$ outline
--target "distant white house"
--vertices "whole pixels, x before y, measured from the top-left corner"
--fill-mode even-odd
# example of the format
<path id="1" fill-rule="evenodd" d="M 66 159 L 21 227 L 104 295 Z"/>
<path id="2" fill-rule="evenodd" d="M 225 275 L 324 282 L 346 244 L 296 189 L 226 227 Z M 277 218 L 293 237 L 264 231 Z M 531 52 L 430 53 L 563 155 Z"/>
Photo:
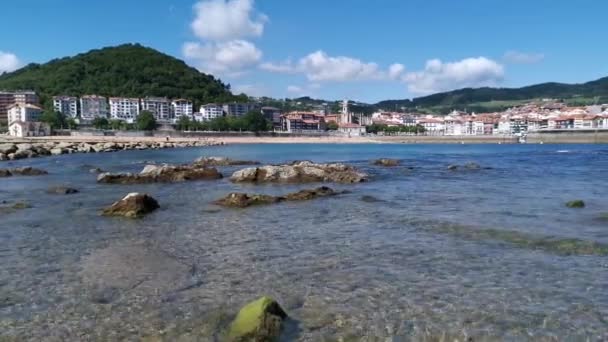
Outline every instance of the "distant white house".
<path id="1" fill-rule="evenodd" d="M 51 130 L 49 125 L 45 123 L 41 122 L 30 122 L 14 121 L 9 126 L 9 132 L 10 136 L 19 137 L 46 136 L 51 134 Z"/>
<path id="2" fill-rule="evenodd" d="M 23 122 L 32 122 L 39 121 L 42 114 L 42 109 L 36 105 L 28 104 L 14 104 L 11 106 L 9 106 L 7 114 L 9 124 L 12 122 L 22 121 Z"/>
<path id="3" fill-rule="evenodd" d="M 204 121 L 208 121 L 223 116 L 224 112 L 223 107 L 220 105 L 215 104 L 211 103 L 212 104 L 206 104 L 200 107 L 200 114 L 201 112 L 200 118 Z"/>
<path id="4" fill-rule="evenodd" d="M 169 100 L 163 97 L 146 97 L 141 100 L 141 111 L 148 111 L 152 113 L 157 121 L 164 122 L 169 122 L 172 118 L 171 106 Z"/>
<path id="5" fill-rule="evenodd" d="M 108 104 L 106 97 L 95 95 L 85 95 L 80 98 L 80 103 L 81 119 L 87 121 L 91 121 L 97 118 L 108 118 L 109 115 Z"/>
<path id="6" fill-rule="evenodd" d="M 174 119 L 178 119 L 184 116 L 190 118 L 194 117 L 193 116 L 193 105 L 191 101 L 184 99 L 176 99 L 171 102 L 171 108 L 173 115 Z"/>

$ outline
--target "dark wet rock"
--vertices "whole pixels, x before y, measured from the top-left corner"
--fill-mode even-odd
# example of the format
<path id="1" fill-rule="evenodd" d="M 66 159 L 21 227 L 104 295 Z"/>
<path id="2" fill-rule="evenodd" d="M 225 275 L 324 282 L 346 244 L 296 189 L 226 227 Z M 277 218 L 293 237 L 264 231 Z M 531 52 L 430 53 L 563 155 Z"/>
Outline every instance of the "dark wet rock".
<path id="1" fill-rule="evenodd" d="M 111 287 L 102 287 L 104 288 L 99 288 L 91 290 L 90 298 L 91 302 L 97 304 L 109 304 L 119 298 L 120 294 L 119 288 Z"/>
<path id="2" fill-rule="evenodd" d="M 584 208 L 585 206 L 585 202 L 582 200 L 574 200 L 566 203 L 566 207 L 571 208 Z"/>
<path id="3" fill-rule="evenodd" d="M 228 194 L 227 196 L 216 201 L 214 203 L 222 206 L 242 208 L 257 205 L 263 205 L 276 203 L 286 201 L 298 201 L 311 200 L 316 198 L 336 195 L 340 193 L 335 191 L 332 189 L 326 186 L 313 189 L 307 189 L 287 194 L 283 196 L 274 196 L 259 194 L 233 193 Z"/>
<path id="4" fill-rule="evenodd" d="M 400 161 L 396 159 L 382 158 L 373 161 L 373 165 L 383 166 L 388 167 L 398 166 L 400 163 Z"/>
<path id="5" fill-rule="evenodd" d="M 105 171 L 98 167 L 95 167 L 88 170 L 90 171 L 88 172 L 93 173 L 98 173 L 96 174 L 104 173 Z"/>
<path id="6" fill-rule="evenodd" d="M 453 164 L 448 165 L 447 169 L 451 171 L 461 170 L 479 170 L 483 168 L 478 163 L 472 162 L 468 162 L 463 165 Z M 489 168 L 484 168 L 485 169 L 491 169 Z"/>
<path id="7" fill-rule="evenodd" d="M 231 180 L 234 182 L 275 182 L 294 183 L 317 182 L 356 183 L 363 182 L 368 179 L 368 175 L 355 169 L 351 166 L 339 163 L 325 164 L 318 164 L 308 161 L 301 161 L 286 165 L 270 165 L 248 168 L 237 171 L 232 175 Z"/>
<path id="8" fill-rule="evenodd" d="M 97 182 L 101 183 L 118 184 L 135 184 L 161 182 L 176 182 L 200 180 L 210 180 L 221 179 L 223 176 L 217 169 L 208 167 L 198 167 L 186 165 L 179 166 L 165 165 L 147 165 L 139 174 L 129 173 L 103 173 L 98 176 Z"/>
<path id="9" fill-rule="evenodd" d="M 287 316 L 285 312 L 281 307 L 274 299 L 265 296 L 255 301 L 251 302 L 242 308 L 235 319 L 231 324 L 228 333 L 228 341 L 272 341 L 277 339 L 281 332 L 283 323 Z"/>
<path id="10" fill-rule="evenodd" d="M 256 161 L 240 160 L 236 160 L 225 157 L 216 157 L 212 156 L 210 157 L 203 157 L 196 159 L 193 165 L 198 166 L 223 166 L 246 165 L 256 165 L 261 164 Z"/>
<path id="11" fill-rule="evenodd" d="M 139 218 L 159 208 L 160 207 L 157 201 L 149 195 L 137 193 L 130 193 L 122 199 L 114 203 L 109 207 L 103 210 L 103 215 L 108 216 L 123 216 L 129 218 Z"/>
<path id="12" fill-rule="evenodd" d="M 361 196 L 360 200 L 364 202 L 371 203 L 375 203 L 384 202 L 384 201 L 373 196 L 369 195 L 365 195 Z"/>
<path id="13" fill-rule="evenodd" d="M 27 209 L 33 207 L 27 202 L 23 201 L 19 201 L 10 206 L 13 209 Z"/>
<path id="14" fill-rule="evenodd" d="M 9 143 L 3 143 L 5 144 L 0 144 L 0 153 L 7 155 L 15 152 L 19 149 L 18 148 L 15 144 Z"/>
<path id="15" fill-rule="evenodd" d="M 30 167 L 23 167 L 21 168 L 16 168 L 10 169 L 10 171 L 13 175 L 30 176 L 46 175 L 48 172 L 44 170 L 34 168 Z"/>
<path id="16" fill-rule="evenodd" d="M 61 195 L 74 194 L 79 192 L 80 191 L 74 188 L 63 186 L 54 186 L 56 187 L 52 187 L 47 190 L 47 193 L 52 194 L 57 194 Z"/>
<path id="17" fill-rule="evenodd" d="M 22 201 L 16 202 L 12 204 L 8 204 L 8 203 L 3 201 L 1 206 L 0 207 L 0 214 L 8 214 L 16 212 L 18 210 L 26 209 L 31 208 L 31 206 L 28 202 Z"/>
<path id="18" fill-rule="evenodd" d="M 229 207 L 233 207 L 242 208 L 251 206 L 255 205 L 259 205 L 275 203 L 281 200 L 277 197 L 267 195 L 251 194 L 241 193 L 230 193 L 225 197 L 218 200 L 214 202 L 216 204 Z"/>
<path id="19" fill-rule="evenodd" d="M 451 171 L 453 171 L 458 170 L 459 166 L 454 164 L 452 164 L 448 166 L 447 169 Z"/>
<path id="20" fill-rule="evenodd" d="M 9 169 L 0 169 L 0 177 L 8 177 L 12 176 L 12 174 Z"/>

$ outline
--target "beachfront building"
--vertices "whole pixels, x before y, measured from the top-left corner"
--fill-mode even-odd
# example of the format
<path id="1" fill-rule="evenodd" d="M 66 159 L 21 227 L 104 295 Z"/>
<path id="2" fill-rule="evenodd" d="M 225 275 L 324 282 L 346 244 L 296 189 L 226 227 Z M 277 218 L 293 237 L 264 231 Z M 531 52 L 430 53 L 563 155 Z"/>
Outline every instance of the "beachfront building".
<path id="1" fill-rule="evenodd" d="M 140 110 L 140 101 L 136 98 L 131 98 L 113 97 L 109 99 L 110 113 L 111 118 L 114 119 L 125 121 L 129 123 L 133 123 L 139 114 Z"/>
<path id="2" fill-rule="evenodd" d="M 62 114 L 69 117 L 76 118 L 78 114 L 78 105 L 77 107 L 78 100 L 76 97 L 68 96 L 53 96 L 53 105 L 54 111 Z"/>
<path id="3" fill-rule="evenodd" d="M 223 107 L 221 105 L 210 103 L 211 104 L 206 104 L 200 107 L 200 113 L 201 113 L 200 117 L 202 121 L 209 121 L 215 119 L 224 115 Z"/>
<path id="4" fill-rule="evenodd" d="M 316 131 L 325 131 L 326 127 L 326 123 L 324 119 L 324 115 L 320 115 L 312 112 L 293 112 L 281 116 L 281 127 L 283 131 L 293 133 L 293 132 Z"/>
<path id="5" fill-rule="evenodd" d="M 361 136 L 366 134 L 366 127 L 358 124 L 352 123 L 341 123 L 338 127 L 338 132 L 342 133 L 343 135 L 347 135 L 348 137 L 355 136 Z"/>
<path id="6" fill-rule="evenodd" d="M 38 105 L 39 103 L 39 99 L 35 92 L 27 90 L 25 91 L 0 91 L 0 123 L 8 123 L 8 110 L 12 105 L 16 104 L 27 105 L 25 104 Z"/>
<path id="7" fill-rule="evenodd" d="M 85 95 L 80 98 L 80 108 L 81 120 L 89 122 L 97 118 L 108 118 L 109 114 L 108 105 L 107 99 L 105 97 L 96 95 Z"/>
<path id="8" fill-rule="evenodd" d="M 227 104 L 223 104 L 223 112 L 228 116 L 239 117 L 243 116 L 249 112 L 255 110 L 258 108 L 257 104 L 251 103 L 229 103 Z"/>
<path id="9" fill-rule="evenodd" d="M 273 123 L 273 127 L 280 127 L 281 117 L 282 114 L 280 109 L 274 107 L 270 107 L 266 106 L 261 108 L 261 114 L 268 120 Z"/>
<path id="10" fill-rule="evenodd" d="M 189 118 L 193 118 L 193 104 L 191 101 L 184 99 L 176 99 L 171 102 L 171 106 L 172 116 L 176 120 L 184 116 Z"/>
<path id="11" fill-rule="evenodd" d="M 24 122 L 32 122 L 39 121 L 42 114 L 42 109 L 36 105 L 26 104 L 14 104 L 9 107 L 7 112 L 8 116 L 8 120 L 9 124 L 13 122 L 19 121 Z"/>
<path id="12" fill-rule="evenodd" d="M 162 122 L 168 122 L 172 119 L 171 112 L 171 108 L 169 100 L 167 98 L 159 97 L 147 97 L 141 100 L 141 111 L 148 111 L 152 113 L 157 121 Z"/>
<path id="13" fill-rule="evenodd" d="M 424 127 L 426 134 L 431 135 L 444 135 L 445 132 L 445 128 L 444 121 L 440 119 L 432 118 L 425 118 L 418 120 L 417 124 L 423 127 Z"/>
<path id="14" fill-rule="evenodd" d="M 9 126 L 9 135 L 22 138 L 24 137 L 43 136 L 47 136 L 51 134 L 50 126 L 46 123 L 40 122 L 25 122 L 18 121 L 12 122 Z"/>

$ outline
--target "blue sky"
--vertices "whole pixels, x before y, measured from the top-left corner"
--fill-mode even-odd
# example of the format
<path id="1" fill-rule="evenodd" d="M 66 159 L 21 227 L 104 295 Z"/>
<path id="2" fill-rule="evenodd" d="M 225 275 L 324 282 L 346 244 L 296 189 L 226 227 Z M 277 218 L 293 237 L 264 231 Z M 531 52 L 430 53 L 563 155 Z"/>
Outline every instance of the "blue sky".
<path id="1" fill-rule="evenodd" d="M 347 98 L 371 102 L 384 99 L 407 98 L 468 86 L 519 86 L 549 81 L 584 82 L 608 75 L 606 35 L 608 31 L 608 1 L 598 0 L 561 1 L 551 0 L 435 0 L 289 0 L 152 0 L 144 1 L 128 0 L 83 1 L 79 0 L 21 0 L 4 3 L 0 24 L 0 72 L 13 70 L 30 62 L 38 63 L 100 47 L 136 41 L 184 60 L 189 64 L 219 77 L 237 90 L 254 96 L 293 97 L 305 95 L 328 99 Z"/>

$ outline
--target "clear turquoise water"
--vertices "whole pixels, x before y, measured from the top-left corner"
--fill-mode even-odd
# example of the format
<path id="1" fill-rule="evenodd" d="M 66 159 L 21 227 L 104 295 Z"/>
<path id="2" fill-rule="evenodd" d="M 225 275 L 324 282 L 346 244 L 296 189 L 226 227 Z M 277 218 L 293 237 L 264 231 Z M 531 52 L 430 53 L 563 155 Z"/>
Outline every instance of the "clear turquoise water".
<path id="1" fill-rule="evenodd" d="M 31 165 L 49 170 L 49 176 L 0 178 L 0 201 L 27 200 L 32 208 L 0 216 L 0 337 L 27 340 L 137 340 L 146 336 L 162 336 L 167 340 L 215 340 L 241 305 L 263 294 L 274 296 L 292 317 L 285 332 L 284 340 L 319 341 L 350 337 L 372 340 L 421 340 L 446 335 L 479 339 L 530 340 L 608 340 L 608 257 L 598 252 L 608 241 L 608 221 L 599 218 L 608 211 L 608 145 L 290 145 L 237 145 L 205 148 L 70 155 L 4 163 L 0 167 Z M 92 165 L 110 171 L 138 171 L 148 162 L 185 163 L 204 155 L 256 160 L 271 163 L 299 160 L 348 162 L 372 174 L 370 183 L 331 186 L 351 192 L 334 198 L 236 210 L 219 208 L 209 203 L 231 191 L 279 194 L 314 185 L 242 185 L 223 180 L 172 184 L 124 185 L 98 185 L 88 170 Z M 98 216 L 101 209 L 131 191 L 148 192 L 158 199 L 162 209 L 141 220 L 132 221 Z M 596 243 L 591 253 L 564 253 L 551 245 L 526 244 L 530 241 L 561 241 L 575 237 L 579 243 Z M 65 196 L 47 195 L 44 190 L 53 185 L 71 185 L 81 190 L 80 194 Z M 368 161 L 381 157 L 402 158 L 403 166 L 392 168 L 373 167 Z M 464 164 L 470 160 L 490 169 L 452 172 L 445 168 L 452 163 Z M 564 202 L 582 198 L 588 205 L 583 209 L 565 209 Z M 372 195 L 381 201 L 371 203 L 360 200 L 362 195 Z M 220 168 L 227 177 L 237 167 Z"/>

